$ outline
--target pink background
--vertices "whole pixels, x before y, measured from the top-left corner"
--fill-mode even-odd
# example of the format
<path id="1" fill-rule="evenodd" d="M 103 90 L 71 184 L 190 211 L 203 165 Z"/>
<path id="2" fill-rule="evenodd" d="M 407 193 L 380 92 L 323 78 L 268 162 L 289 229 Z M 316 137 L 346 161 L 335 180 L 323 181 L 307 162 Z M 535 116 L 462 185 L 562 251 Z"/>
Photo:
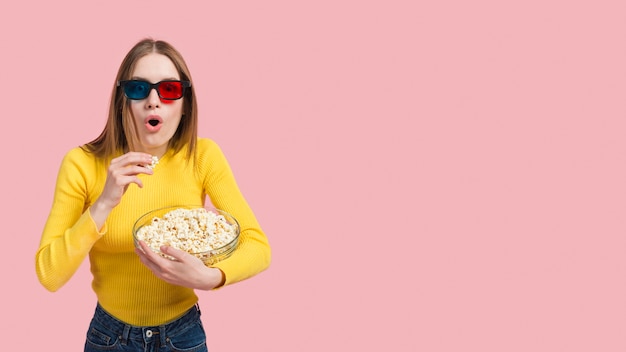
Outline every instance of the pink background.
<path id="1" fill-rule="evenodd" d="M 114 1 L 101 5 L 80 1 L 13 2 L 0 12 L 2 125 L 2 216 L 4 244 L 0 264 L 2 291 L 0 329 L 2 350 L 81 350 L 95 303 L 87 262 L 62 290 L 50 294 L 37 282 L 33 259 L 51 203 L 57 168 L 66 151 L 97 136 L 103 126 L 114 76 L 124 54 L 138 39 L 149 36 L 170 41 L 183 53 L 192 71 L 201 112 L 200 134 L 220 142 L 274 249 L 271 269 L 250 280 L 213 292 L 199 293 L 211 351 L 604 351 L 626 351 L 626 158 L 626 26 L 624 1 L 276 1 L 199 1 L 173 8 L 172 1 Z"/>

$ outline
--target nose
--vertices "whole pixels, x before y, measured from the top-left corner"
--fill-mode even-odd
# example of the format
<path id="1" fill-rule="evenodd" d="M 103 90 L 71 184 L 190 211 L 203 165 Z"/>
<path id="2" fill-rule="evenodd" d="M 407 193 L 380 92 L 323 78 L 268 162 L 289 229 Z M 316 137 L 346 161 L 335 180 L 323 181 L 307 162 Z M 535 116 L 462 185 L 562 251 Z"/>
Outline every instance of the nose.
<path id="1" fill-rule="evenodd" d="M 149 94 L 146 100 L 146 107 L 149 109 L 153 109 L 159 107 L 160 107 L 160 98 L 156 90 L 156 88 L 152 88 L 154 89 L 151 89 Z"/>

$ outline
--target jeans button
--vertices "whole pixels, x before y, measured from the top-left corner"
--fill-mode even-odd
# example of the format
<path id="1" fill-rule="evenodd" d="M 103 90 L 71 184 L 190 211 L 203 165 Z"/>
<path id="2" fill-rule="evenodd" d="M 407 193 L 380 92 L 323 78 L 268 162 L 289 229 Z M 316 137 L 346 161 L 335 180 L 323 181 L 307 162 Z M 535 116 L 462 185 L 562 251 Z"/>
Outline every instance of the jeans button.
<path id="1" fill-rule="evenodd" d="M 151 330 L 147 330 L 146 333 L 146 335 L 148 338 L 152 337 L 153 333 Z"/>

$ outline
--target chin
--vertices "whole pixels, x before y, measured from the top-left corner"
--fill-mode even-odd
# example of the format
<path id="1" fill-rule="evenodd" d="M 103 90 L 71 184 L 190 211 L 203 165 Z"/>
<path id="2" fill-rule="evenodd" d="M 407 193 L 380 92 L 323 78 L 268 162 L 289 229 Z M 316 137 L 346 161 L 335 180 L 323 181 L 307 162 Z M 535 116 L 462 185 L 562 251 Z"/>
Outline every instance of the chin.
<path id="1" fill-rule="evenodd" d="M 144 141 L 146 142 L 142 142 L 141 145 L 144 150 L 152 150 L 160 148 L 167 147 L 168 143 L 168 141 L 164 142 Z"/>

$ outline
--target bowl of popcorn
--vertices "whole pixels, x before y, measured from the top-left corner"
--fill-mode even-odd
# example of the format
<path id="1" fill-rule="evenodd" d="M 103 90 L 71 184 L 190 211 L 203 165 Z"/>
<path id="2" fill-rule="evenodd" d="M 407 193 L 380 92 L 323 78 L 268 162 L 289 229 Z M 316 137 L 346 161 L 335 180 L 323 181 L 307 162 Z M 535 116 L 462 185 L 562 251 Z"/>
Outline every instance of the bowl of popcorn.
<path id="1" fill-rule="evenodd" d="M 240 230 L 237 220 L 229 213 L 209 206 L 193 205 L 185 205 L 181 206 L 172 206 L 153 210 L 141 216 L 135 223 L 133 227 L 134 244 L 138 247 L 138 241 L 143 241 L 156 253 L 166 258 L 174 259 L 160 251 L 161 246 L 166 245 L 185 251 L 199 258 L 207 265 L 211 265 L 229 257 L 237 246 Z"/>

